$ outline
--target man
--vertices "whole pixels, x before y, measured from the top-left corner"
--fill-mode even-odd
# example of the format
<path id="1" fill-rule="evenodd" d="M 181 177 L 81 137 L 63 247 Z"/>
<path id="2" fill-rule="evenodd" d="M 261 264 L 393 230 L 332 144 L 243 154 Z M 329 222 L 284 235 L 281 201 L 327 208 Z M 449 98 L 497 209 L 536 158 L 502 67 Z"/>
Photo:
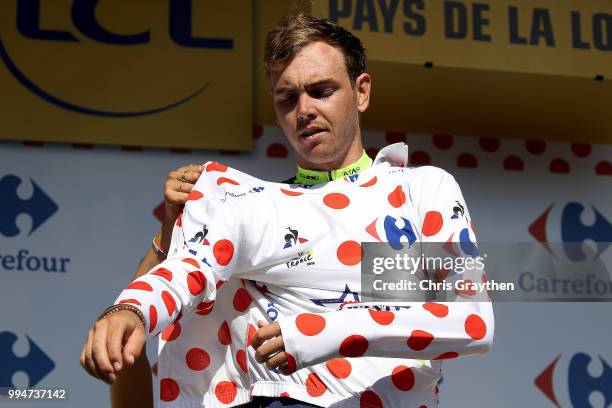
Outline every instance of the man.
<path id="1" fill-rule="evenodd" d="M 294 150 L 298 167 L 295 184 L 290 187 L 259 180 L 217 163 L 206 164 L 173 234 L 173 244 L 168 259 L 148 274 L 133 282 L 96 324 L 85 347 L 82 362 L 91 374 L 112 381 L 124 365 L 132 365 L 145 340 L 173 327 L 190 328 L 189 335 L 180 332 L 179 341 L 184 343 L 183 366 L 175 365 L 172 370 L 181 378 L 165 377 L 162 381 L 162 400 L 185 406 L 232 406 L 247 402 L 251 396 L 288 397 L 320 406 L 434 406 L 437 402 L 437 385 L 442 359 L 486 352 L 492 343 L 493 323 L 491 304 L 469 294 L 439 293 L 445 300 L 464 300 L 453 304 L 415 303 L 407 307 L 385 310 L 342 307 L 345 302 L 360 300 L 361 241 L 386 241 L 413 246 L 440 241 L 467 253 L 475 242 L 466 205 L 452 176 L 436 168 L 405 169 L 406 147 L 392 146 L 382 150 L 372 166 L 362 147 L 359 117 L 369 106 L 371 79 L 366 71 L 364 50 L 359 40 L 334 23 L 300 14 L 287 19 L 268 35 L 265 60 L 278 122 Z M 191 391 L 180 380 L 207 370 L 214 360 L 216 365 L 209 392 L 198 400 L 182 398 Z M 229 312 L 220 327 L 205 331 L 197 316 L 215 308 L 214 313 Z M 231 310 L 220 308 L 227 285 L 232 285 Z M 213 356 L 205 349 L 216 338 L 226 349 Z M 484 274 L 470 277 L 474 282 L 484 280 Z M 398 156 L 405 161 L 394 165 Z M 174 338 L 174 329 L 165 338 Z"/>

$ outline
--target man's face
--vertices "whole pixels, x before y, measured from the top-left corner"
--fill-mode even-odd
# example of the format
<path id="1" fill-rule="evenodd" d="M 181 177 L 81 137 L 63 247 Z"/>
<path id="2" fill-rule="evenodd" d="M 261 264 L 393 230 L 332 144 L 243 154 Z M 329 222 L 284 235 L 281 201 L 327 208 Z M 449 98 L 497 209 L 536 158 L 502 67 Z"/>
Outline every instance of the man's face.
<path id="1" fill-rule="evenodd" d="M 363 150 L 361 143 L 358 112 L 364 112 L 367 108 L 369 99 L 370 79 L 368 73 L 360 74 L 353 88 L 347 72 L 345 61 L 341 50 L 322 42 L 315 42 L 305 47 L 283 68 L 272 72 L 270 76 L 274 108 L 278 123 L 295 151 L 298 164 L 303 167 L 318 170 L 330 170 L 345 166 L 359 159 Z"/>

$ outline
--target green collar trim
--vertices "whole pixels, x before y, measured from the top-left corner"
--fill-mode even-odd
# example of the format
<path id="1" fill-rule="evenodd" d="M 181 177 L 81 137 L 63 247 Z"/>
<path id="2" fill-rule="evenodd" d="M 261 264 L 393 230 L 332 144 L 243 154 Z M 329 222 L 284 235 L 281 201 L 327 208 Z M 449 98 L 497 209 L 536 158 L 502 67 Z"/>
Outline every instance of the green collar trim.
<path id="1" fill-rule="evenodd" d="M 364 151 L 360 159 L 357 161 L 345 167 L 336 170 L 326 171 L 310 170 L 297 166 L 297 169 L 295 179 L 295 183 L 299 184 L 312 185 L 324 183 L 367 170 L 371 167 L 373 161 Z"/>

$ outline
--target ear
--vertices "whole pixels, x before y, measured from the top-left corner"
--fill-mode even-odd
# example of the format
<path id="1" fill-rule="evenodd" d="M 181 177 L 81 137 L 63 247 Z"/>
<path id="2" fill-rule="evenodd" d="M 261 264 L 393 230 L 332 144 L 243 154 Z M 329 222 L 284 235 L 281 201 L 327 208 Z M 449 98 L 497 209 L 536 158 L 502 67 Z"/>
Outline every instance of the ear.
<path id="1" fill-rule="evenodd" d="M 369 106 L 369 102 L 371 89 L 371 76 L 367 73 L 361 73 L 357 78 L 355 82 L 355 88 L 357 96 L 357 105 L 359 112 L 365 112 Z"/>

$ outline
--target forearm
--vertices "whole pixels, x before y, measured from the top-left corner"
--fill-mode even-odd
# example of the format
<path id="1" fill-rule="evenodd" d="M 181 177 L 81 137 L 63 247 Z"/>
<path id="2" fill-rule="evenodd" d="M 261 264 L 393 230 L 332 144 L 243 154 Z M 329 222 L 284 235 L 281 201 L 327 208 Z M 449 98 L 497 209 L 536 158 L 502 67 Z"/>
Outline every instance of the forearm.
<path id="1" fill-rule="evenodd" d="M 110 392 L 111 408 L 153 408 L 153 393 L 151 369 L 144 351 L 131 367 L 126 365 L 110 388 Z"/>

